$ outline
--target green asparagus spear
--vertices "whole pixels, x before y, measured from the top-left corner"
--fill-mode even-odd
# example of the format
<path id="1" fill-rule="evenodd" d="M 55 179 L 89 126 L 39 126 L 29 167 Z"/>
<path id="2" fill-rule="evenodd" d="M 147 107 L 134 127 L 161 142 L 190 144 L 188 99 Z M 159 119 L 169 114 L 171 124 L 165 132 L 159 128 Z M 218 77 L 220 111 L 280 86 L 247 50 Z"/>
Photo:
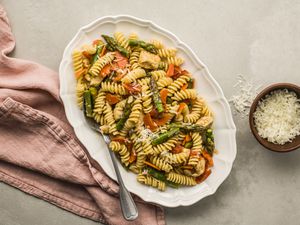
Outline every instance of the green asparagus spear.
<path id="1" fill-rule="evenodd" d="M 116 50 L 118 51 L 123 55 L 128 58 L 129 56 L 129 52 L 123 47 L 117 44 L 117 43 L 114 38 L 106 35 L 102 35 L 103 39 L 104 38 L 108 45 L 107 46 L 108 49 L 113 51 Z"/>
<path id="2" fill-rule="evenodd" d="M 147 169 L 147 173 L 151 176 L 157 179 L 158 180 L 165 182 L 167 185 L 173 188 L 178 188 L 179 186 L 180 185 L 173 182 L 167 180 L 165 174 L 163 172 L 155 170 L 155 169 L 148 167 Z"/>
<path id="3" fill-rule="evenodd" d="M 188 82 L 188 87 L 186 87 L 190 89 L 193 88 L 194 84 L 194 80 L 195 79 L 191 78 L 190 79 Z"/>
<path id="4" fill-rule="evenodd" d="M 205 130 L 205 128 L 204 127 L 197 124 L 190 124 L 192 125 L 186 124 L 172 123 L 169 125 L 169 129 L 175 128 L 179 128 L 181 131 L 186 132 L 199 132 L 203 133 Z"/>
<path id="5" fill-rule="evenodd" d="M 99 58 L 99 56 L 104 46 L 105 45 L 101 44 L 96 47 L 96 52 L 93 56 L 91 62 L 92 66 Z"/>
<path id="6" fill-rule="evenodd" d="M 162 181 L 166 181 L 166 179 L 165 174 L 152 168 L 148 167 L 147 170 L 148 174 L 153 177 L 157 179 Z"/>
<path id="7" fill-rule="evenodd" d="M 192 148 L 193 143 L 192 142 L 192 141 L 185 143 L 184 147 L 186 148 L 190 148 L 188 149 Z"/>
<path id="8" fill-rule="evenodd" d="M 91 90 L 86 90 L 84 93 L 84 110 L 87 117 L 93 117 L 93 104 L 92 95 L 90 91 Z"/>
<path id="9" fill-rule="evenodd" d="M 215 149 L 214 138 L 213 134 L 212 129 L 207 129 L 207 130 L 204 134 L 203 140 L 206 151 L 211 155 L 213 155 L 214 149 Z"/>
<path id="10" fill-rule="evenodd" d="M 150 84 L 151 89 L 152 93 L 152 97 L 156 108 L 159 113 L 165 112 L 164 111 L 164 109 L 160 95 L 160 94 L 157 87 L 156 81 L 151 77 Z"/>
<path id="11" fill-rule="evenodd" d="M 94 105 L 96 97 L 97 97 L 98 92 L 96 88 L 94 87 L 90 87 L 89 90 L 91 94 L 92 100 L 92 105 Z"/>
<path id="12" fill-rule="evenodd" d="M 120 120 L 117 122 L 116 127 L 118 131 L 119 131 L 124 127 L 125 123 L 129 116 L 131 112 L 131 104 L 127 104 L 129 103 L 127 101 L 126 103 L 123 114 Z"/>
<path id="13" fill-rule="evenodd" d="M 172 101 L 171 97 L 168 96 L 166 100 L 167 105 L 168 104 L 171 104 L 172 102 Z"/>
<path id="14" fill-rule="evenodd" d="M 153 44 L 147 43 L 143 41 L 139 40 L 129 40 L 129 45 L 135 47 L 133 46 L 138 46 L 142 48 L 151 53 L 156 54 L 157 54 L 157 49 Z"/>
<path id="15" fill-rule="evenodd" d="M 168 131 L 161 134 L 156 138 L 151 141 L 152 145 L 157 145 L 165 142 L 172 137 L 180 132 L 180 128 L 173 128 Z"/>

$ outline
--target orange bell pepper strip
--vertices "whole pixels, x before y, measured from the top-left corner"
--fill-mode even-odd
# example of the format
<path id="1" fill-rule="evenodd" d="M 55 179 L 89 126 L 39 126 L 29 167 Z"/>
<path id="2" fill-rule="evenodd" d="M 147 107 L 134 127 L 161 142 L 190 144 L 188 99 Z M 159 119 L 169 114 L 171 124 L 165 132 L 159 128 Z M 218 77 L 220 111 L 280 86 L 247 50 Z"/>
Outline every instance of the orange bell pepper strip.
<path id="1" fill-rule="evenodd" d="M 208 168 L 213 167 L 214 164 L 213 159 L 211 156 L 211 155 L 206 152 L 202 152 L 203 157 L 207 160 L 207 166 L 210 167 Z"/>
<path id="2" fill-rule="evenodd" d="M 119 68 L 124 69 L 128 63 L 128 58 L 124 57 L 120 52 L 116 51 L 115 54 L 116 59 L 115 61 L 117 64 Z"/>
<path id="3" fill-rule="evenodd" d="M 101 54 L 100 52 L 100 57 L 104 56 L 106 53 L 106 47 L 105 45 L 102 49 Z"/>
<path id="4" fill-rule="evenodd" d="M 100 41 L 99 39 L 95 39 L 92 43 L 95 47 L 97 45 L 101 42 Z"/>
<path id="5" fill-rule="evenodd" d="M 129 163 L 133 163 L 135 160 L 136 162 L 137 156 L 136 152 L 133 148 L 133 144 L 131 141 L 127 146 L 127 147 L 130 152 Z"/>
<path id="6" fill-rule="evenodd" d="M 128 138 L 127 140 L 125 137 L 118 135 L 119 136 L 115 136 L 111 138 L 111 141 L 116 141 L 120 143 L 124 144 L 128 142 Z"/>
<path id="7" fill-rule="evenodd" d="M 147 128 L 148 127 L 151 131 L 155 131 L 158 127 L 157 124 L 153 121 L 149 113 L 146 113 L 144 117 L 144 122 Z"/>
<path id="8" fill-rule="evenodd" d="M 165 106 L 167 101 L 168 91 L 168 89 L 164 88 L 160 91 L 160 95 L 163 105 Z"/>
<path id="9" fill-rule="evenodd" d="M 76 79 L 78 79 L 84 74 L 85 70 L 85 69 L 82 68 L 82 69 L 76 72 L 75 75 Z"/>
<path id="10" fill-rule="evenodd" d="M 210 174 L 211 174 L 211 170 L 207 168 L 203 174 L 196 178 L 196 183 L 198 184 L 202 182 L 207 179 Z"/>
<path id="11" fill-rule="evenodd" d="M 144 165 L 145 164 L 157 170 L 162 170 L 160 168 L 153 164 L 147 161 L 144 161 Z"/>
<path id="12" fill-rule="evenodd" d="M 166 76 L 171 77 L 174 75 L 174 64 L 169 64 L 168 69 L 166 73 Z"/>
<path id="13" fill-rule="evenodd" d="M 192 139 L 190 135 L 188 134 L 187 133 L 184 139 L 182 144 L 185 145 L 185 143 L 190 142 Z"/>
<path id="14" fill-rule="evenodd" d="M 115 95 L 113 95 L 109 93 L 106 94 L 106 99 L 109 104 L 112 105 L 116 104 L 117 103 L 121 100 L 120 97 L 119 97 Z"/>
<path id="15" fill-rule="evenodd" d="M 159 114 L 156 108 L 154 107 L 153 107 L 150 113 L 150 116 L 153 118 L 158 118 Z"/>
<path id="16" fill-rule="evenodd" d="M 178 144 L 173 148 L 172 147 L 171 153 L 176 154 L 181 153 L 183 150 L 183 146 L 182 146 Z"/>
<path id="17" fill-rule="evenodd" d="M 137 84 L 123 84 L 124 88 L 128 90 L 129 93 L 134 94 L 141 92 L 141 85 Z"/>
<path id="18" fill-rule="evenodd" d="M 153 119 L 154 122 L 159 126 L 160 126 L 164 125 L 168 122 L 173 118 L 173 114 L 169 113 L 163 113 L 161 118 L 157 119 Z"/>
<path id="19" fill-rule="evenodd" d="M 178 111 L 177 109 L 178 114 L 180 114 L 186 106 L 186 103 L 182 102 L 179 104 Z"/>
<path id="20" fill-rule="evenodd" d="M 100 76 L 104 78 L 105 77 L 110 74 L 111 70 L 111 65 L 110 64 L 106 64 L 108 65 L 104 66 L 100 72 Z"/>
<path id="21" fill-rule="evenodd" d="M 181 90 L 186 90 L 188 86 L 188 84 L 186 82 L 181 88 Z"/>
<path id="22" fill-rule="evenodd" d="M 82 54 L 83 56 L 90 60 L 91 59 L 91 55 L 86 51 L 83 51 Z"/>

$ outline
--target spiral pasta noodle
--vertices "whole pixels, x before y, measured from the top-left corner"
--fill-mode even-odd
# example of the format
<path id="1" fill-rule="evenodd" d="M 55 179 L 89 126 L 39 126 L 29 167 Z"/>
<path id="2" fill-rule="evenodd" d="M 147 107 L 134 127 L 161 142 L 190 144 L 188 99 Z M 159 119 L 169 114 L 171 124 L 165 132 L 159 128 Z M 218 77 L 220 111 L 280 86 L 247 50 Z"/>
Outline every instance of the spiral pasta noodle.
<path id="1" fill-rule="evenodd" d="M 78 82 L 77 80 L 76 90 L 77 104 L 80 108 L 81 110 L 83 107 L 83 98 L 84 92 L 87 88 L 87 84 L 84 82 L 82 78 L 79 78 Z"/>
<path id="2" fill-rule="evenodd" d="M 80 77 L 80 76 L 83 72 L 83 57 L 81 52 L 77 50 L 74 50 L 72 54 L 72 56 L 74 72 L 76 75 L 76 77 Z"/>
<path id="3" fill-rule="evenodd" d="M 172 96 L 173 95 L 178 91 L 180 90 L 183 85 L 187 83 L 190 79 L 191 78 L 187 75 L 182 75 L 174 81 L 168 88 L 168 96 Z"/>
<path id="4" fill-rule="evenodd" d="M 142 88 L 142 99 L 143 109 L 144 113 L 150 113 L 152 111 L 153 107 L 152 100 L 152 96 L 151 96 L 152 94 L 148 85 L 143 85 Z"/>
<path id="5" fill-rule="evenodd" d="M 194 177 L 191 177 L 180 174 L 174 172 L 170 172 L 167 176 L 167 180 L 176 183 L 184 185 L 192 186 L 197 184 Z"/>
<path id="6" fill-rule="evenodd" d="M 182 90 L 179 92 L 175 93 L 173 97 L 171 98 L 176 101 L 181 101 L 187 99 L 195 99 L 197 96 L 197 94 L 195 90 L 193 89 L 185 89 L 187 90 Z"/>
<path id="7" fill-rule="evenodd" d="M 158 55 L 163 58 L 174 57 L 176 53 L 176 49 L 166 49 L 162 48 L 164 49 L 158 49 Z"/>
<path id="8" fill-rule="evenodd" d="M 162 70 L 156 70 L 158 71 L 154 71 L 150 72 L 151 75 L 156 81 L 160 79 L 161 78 L 165 77 L 166 76 L 166 72 Z"/>
<path id="9" fill-rule="evenodd" d="M 170 85 L 173 83 L 173 79 L 169 77 L 163 77 L 161 78 L 157 81 L 158 89 L 161 89 Z"/>
<path id="10" fill-rule="evenodd" d="M 128 150 L 127 151 L 127 147 L 123 144 L 118 143 L 120 142 L 115 141 L 111 141 L 109 145 L 110 149 L 115 152 L 117 152 L 121 155 L 120 156 L 122 163 L 123 163 L 127 166 L 129 163 L 130 154 Z"/>
<path id="11" fill-rule="evenodd" d="M 158 188 L 158 190 L 164 191 L 166 189 L 166 185 L 165 182 L 158 180 L 152 177 L 140 174 L 137 177 L 137 181 L 143 184 L 148 185 L 153 187 Z"/>
<path id="12" fill-rule="evenodd" d="M 90 74 L 93 76 L 98 76 L 101 70 L 102 70 L 104 66 L 110 63 L 111 63 L 114 58 L 114 57 L 113 53 L 107 53 L 107 54 L 97 60 L 92 66 L 89 71 L 89 75 Z"/>
<path id="13" fill-rule="evenodd" d="M 164 151 L 169 151 L 173 148 L 174 148 L 177 142 L 176 136 L 175 138 L 172 138 L 165 142 L 161 144 L 154 146 L 152 150 L 151 154 L 157 155 Z"/>
<path id="14" fill-rule="evenodd" d="M 101 115 L 103 112 L 105 107 L 106 99 L 105 101 L 106 97 L 106 93 L 102 91 L 99 91 L 99 92 L 95 100 L 94 107 L 94 113 Z"/>
<path id="15" fill-rule="evenodd" d="M 132 70 L 136 69 L 141 68 L 138 62 L 139 60 L 139 58 L 141 50 L 140 48 L 133 48 L 132 52 L 130 56 L 129 60 L 131 67 Z"/>
<path id="16" fill-rule="evenodd" d="M 169 172 L 171 169 L 172 171 L 172 166 L 168 163 L 166 162 L 162 159 L 157 156 L 154 156 L 150 157 L 150 162 L 152 163 L 159 168 L 164 171 Z"/>
<path id="17" fill-rule="evenodd" d="M 166 59 L 168 64 L 172 64 L 176 66 L 179 66 L 184 63 L 184 60 L 182 58 L 174 57 L 167 57 Z"/>
<path id="18" fill-rule="evenodd" d="M 107 102 L 105 106 L 104 112 L 103 112 L 105 116 L 104 117 L 107 123 L 110 127 L 110 133 L 115 135 L 119 133 L 118 132 L 116 128 L 116 124 L 114 119 L 112 109 L 111 107 Z"/>
<path id="19" fill-rule="evenodd" d="M 124 77 L 120 80 L 124 83 L 130 83 L 136 81 L 138 79 L 146 76 L 146 73 L 144 69 L 138 68 L 136 69 L 135 69 L 130 72 Z"/>
<path id="20" fill-rule="evenodd" d="M 130 33 L 130 35 L 128 37 L 129 40 L 137 40 L 138 39 L 138 35 L 135 33 Z"/>
<path id="21" fill-rule="evenodd" d="M 121 84 L 109 82 L 106 81 L 101 83 L 101 87 L 102 91 L 109 92 L 114 94 L 125 95 L 129 93 L 126 90 Z"/>
<path id="22" fill-rule="evenodd" d="M 149 43 L 154 45 L 157 49 L 161 49 L 165 47 L 164 46 L 163 44 L 160 40 L 154 39 L 153 39 L 149 41 Z"/>
<path id="23" fill-rule="evenodd" d="M 118 44 L 123 47 L 127 50 L 129 51 L 130 49 L 128 43 L 128 41 L 124 34 L 121 32 L 116 32 L 115 31 L 114 36 Z"/>
<path id="24" fill-rule="evenodd" d="M 188 165 L 195 166 L 196 166 L 199 161 L 199 158 L 203 147 L 202 146 L 202 139 L 199 133 L 193 133 L 192 135 L 193 145 L 188 163 Z"/>
<path id="25" fill-rule="evenodd" d="M 192 107 L 191 113 L 187 114 L 184 118 L 184 122 L 193 123 L 195 123 L 201 116 L 201 114 L 203 110 L 204 103 L 203 99 L 197 98 L 194 103 Z"/>

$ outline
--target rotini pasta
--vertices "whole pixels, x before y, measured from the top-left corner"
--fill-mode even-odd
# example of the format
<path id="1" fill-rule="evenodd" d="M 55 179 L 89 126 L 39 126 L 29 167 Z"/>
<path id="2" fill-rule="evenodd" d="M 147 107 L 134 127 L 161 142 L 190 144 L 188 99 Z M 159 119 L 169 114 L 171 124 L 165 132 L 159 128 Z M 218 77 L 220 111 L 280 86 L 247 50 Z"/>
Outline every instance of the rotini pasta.
<path id="1" fill-rule="evenodd" d="M 139 58 L 141 50 L 140 48 L 134 48 L 132 51 L 132 52 L 129 59 L 130 65 L 132 70 L 136 69 L 141 68 L 138 62 L 139 60 Z"/>
<path id="2" fill-rule="evenodd" d="M 154 156 L 150 157 L 150 162 L 152 163 L 160 169 L 164 171 L 169 172 L 171 169 L 172 171 L 172 166 L 168 163 L 166 162 L 162 159 L 157 156 Z"/>
<path id="3" fill-rule="evenodd" d="M 192 108 L 191 113 L 187 114 L 184 118 L 184 122 L 193 123 L 195 123 L 201 116 L 202 111 L 203 109 L 204 103 L 203 99 L 197 98 L 193 104 Z"/>
<path id="4" fill-rule="evenodd" d="M 77 84 L 76 89 L 76 99 L 79 108 L 83 109 L 87 116 L 94 119 L 99 125 L 102 132 L 109 135 L 112 140 L 109 145 L 110 149 L 115 153 L 126 168 L 137 175 L 137 182 L 156 188 L 161 191 L 165 191 L 167 186 L 174 187 L 182 185 L 191 186 L 203 181 L 209 175 L 208 171 L 213 164 L 208 155 L 213 156 L 215 145 L 213 136 L 213 113 L 204 100 L 199 96 L 194 88 L 194 81 L 191 74 L 181 67 L 185 60 L 177 56 L 177 49 L 166 47 L 159 40 L 153 40 L 146 42 L 138 38 L 137 34 L 131 33 L 128 37 L 119 31 L 112 36 L 102 35 L 104 40 L 100 39 L 86 45 L 72 53 L 73 66 Z"/>
<path id="5" fill-rule="evenodd" d="M 115 141 L 111 141 L 109 145 L 110 149 L 115 152 L 117 152 L 121 155 L 120 156 L 122 163 L 124 163 L 127 167 L 129 163 L 130 154 L 125 145 Z"/>
<path id="6" fill-rule="evenodd" d="M 173 79 L 169 77 L 163 77 L 161 78 L 157 81 L 158 89 L 161 89 L 170 85 L 173 83 Z"/>
<path id="7" fill-rule="evenodd" d="M 118 44 L 123 47 L 127 50 L 129 51 L 130 50 L 127 38 L 125 37 L 123 33 L 119 32 L 115 32 L 114 36 Z"/>
<path id="8" fill-rule="evenodd" d="M 152 102 L 152 98 L 151 96 L 152 94 L 150 89 L 148 85 L 147 84 L 143 84 L 145 85 L 142 85 L 142 99 L 143 109 L 144 113 L 150 113 L 152 110 L 153 106 Z"/>
<path id="9" fill-rule="evenodd" d="M 137 177 L 137 181 L 143 184 L 151 186 L 157 188 L 162 191 L 163 191 L 166 189 L 166 185 L 165 182 L 158 180 L 150 176 L 145 175 L 141 174 L 140 173 Z"/>
<path id="10" fill-rule="evenodd" d="M 166 72 L 162 70 L 156 70 L 158 71 L 154 71 L 150 72 L 151 75 L 156 81 L 160 79 L 161 78 L 165 77 L 166 76 Z"/>
<path id="11" fill-rule="evenodd" d="M 187 83 L 190 79 L 191 78 L 187 75 L 182 75 L 174 81 L 168 88 L 168 96 L 172 96 L 173 95 L 182 88 L 183 85 Z"/>
<path id="12" fill-rule="evenodd" d="M 77 50 L 74 50 L 72 54 L 72 56 L 74 72 L 77 78 L 79 78 L 83 73 L 84 72 L 83 67 L 83 57 L 81 52 Z"/>
<path id="13" fill-rule="evenodd" d="M 181 66 L 179 65 L 183 64 L 184 60 L 182 58 L 174 57 L 167 57 L 166 59 L 168 64 L 172 64 L 176 66 Z"/>
<path id="14" fill-rule="evenodd" d="M 193 89 L 185 89 L 187 90 L 182 90 L 174 94 L 174 97 L 173 95 L 172 100 L 177 101 L 181 101 L 187 99 L 195 99 L 197 96 L 197 94 L 195 90 Z"/>
<path id="15" fill-rule="evenodd" d="M 82 77 L 77 81 L 76 90 L 77 103 L 81 110 L 83 107 L 83 96 L 84 92 L 87 88 L 87 84 L 84 81 Z"/>
<path id="16" fill-rule="evenodd" d="M 175 56 L 176 52 L 176 49 L 166 49 L 162 48 L 164 49 L 158 49 L 158 55 L 163 58 L 166 58 Z"/>
<path id="17" fill-rule="evenodd" d="M 184 185 L 192 186 L 197 184 L 194 177 L 191 177 L 184 175 L 173 172 L 170 172 L 167 176 L 167 180 L 176 183 Z"/>
<path id="18" fill-rule="evenodd" d="M 157 49 L 161 49 L 165 47 L 164 46 L 162 42 L 158 40 L 154 39 L 150 40 L 149 43 L 153 44 Z"/>
<path id="19" fill-rule="evenodd" d="M 91 67 L 89 71 L 89 75 L 90 74 L 93 76 L 98 76 L 103 67 L 108 64 L 111 63 L 114 58 L 114 54 L 112 53 L 107 53 L 107 54 L 97 60 Z"/>
<path id="20" fill-rule="evenodd" d="M 130 72 L 124 77 L 120 80 L 124 83 L 130 83 L 136 81 L 138 79 L 146 76 L 146 73 L 144 69 L 138 68 L 136 69 L 135 69 Z"/>
<path id="21" fill-rule="evenodd" d="M 128 94 L 128 93 L 125 88 L 121 84 L 109 82 L 102 82 L 101 85 L 101 90 L 107 92 L 109 92 L 115 94 L 124 95 Z"/>

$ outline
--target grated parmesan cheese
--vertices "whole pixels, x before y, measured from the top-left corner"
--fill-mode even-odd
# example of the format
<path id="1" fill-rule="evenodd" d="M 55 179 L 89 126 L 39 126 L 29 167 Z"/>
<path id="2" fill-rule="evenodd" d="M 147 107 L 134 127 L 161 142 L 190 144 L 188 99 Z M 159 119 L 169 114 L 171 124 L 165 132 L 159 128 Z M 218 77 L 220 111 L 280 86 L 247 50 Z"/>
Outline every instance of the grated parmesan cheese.
<path id="1" fill-rule="evenodd" d="M 293 140 L 297 135 L 300 135 L 300 100 L 298 99 L 296 94 L 285 89 L 286 90 L 277 90 L 272 92 L 259 102 L 256 110 L 254 113 L 254 121 L 259 135 L 264 138 L 273 143 L 282 145 Z"/>
<path id="2" fill-rule="evenodd" d="M 240 74 L 237 78 L 237 82 L 234 86 L 234 88 L 238 88 L 237 93 L 238 94 L 233 95 L 229 101 L 233 106 L 235 113 L 239 113 L 242 117 L 248 116 L 249 110 L 254 99 L 257 94 L 257 90 L 261 87 L 256 85 L 255 85 L 253 80 L 248 81 L 241 75 Z"/>
<path id="3" fill-rule="evenodd" d="M 138 142 L 143 142 L 147 140 L 149 138 L 153 138 L 157 136 L 157 135 L 153 133 L 150 129 L 144 128 L 146 129 L 142 129 L 140 133 L 140 137 L 135 141 Z"/>

